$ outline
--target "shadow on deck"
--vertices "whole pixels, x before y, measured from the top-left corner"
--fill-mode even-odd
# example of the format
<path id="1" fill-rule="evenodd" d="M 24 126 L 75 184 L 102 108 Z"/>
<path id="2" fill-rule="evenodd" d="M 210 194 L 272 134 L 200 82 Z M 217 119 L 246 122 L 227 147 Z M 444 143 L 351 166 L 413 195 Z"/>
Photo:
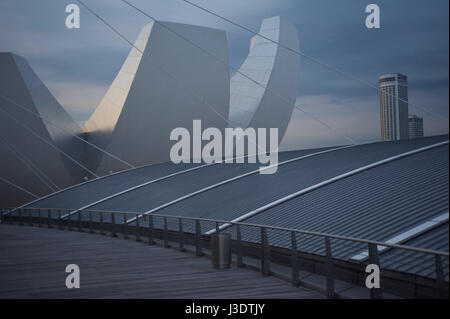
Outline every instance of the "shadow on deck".
<path id="1" fill-rule="evenodd" d="M 250 269 L 233 267 L 226 270 L 217 270 L 212 268 L 210 259 L 159 247 L 122 239 L 70 231 L 11 225 L 0 225 L 0 298 L 324 298 L 320 294 L 301 287 L 297 288 L 286 282 L 272 276 L 262 276 L 257 272 Z M 77 264 L 80 268 L 80 277 L 81 287 L 77 289 L 68 289 L 65 285 L 66 276 L 65 269 L 68 264 Z"/>

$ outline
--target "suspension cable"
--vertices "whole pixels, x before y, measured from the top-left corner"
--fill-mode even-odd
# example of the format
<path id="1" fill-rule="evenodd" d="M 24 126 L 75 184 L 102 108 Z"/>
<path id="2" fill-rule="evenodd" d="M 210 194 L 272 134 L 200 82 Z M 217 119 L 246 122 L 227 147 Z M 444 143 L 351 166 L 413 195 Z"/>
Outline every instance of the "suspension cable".
<path id="1" fill-rule="evenodd" d="M 51 125 L 57 128 L 62 130 L 79 140 L 98 150 L 111 157 L 119 161 L 124 164 L 130 168 L 134 168 L 136 167 L 127 162 L 99 147 L 78 136 L 49 120 L 39 114 L 36 113 L 24 106 L 19 104 L 11 99 L 7 97 L 0 93 L 0 97 L 10 102 L 24 110 L 37 117 L 40 118 Z"/>
<path id="2" fill-rule="evenodd" d="M 321 66 L 351 79 L 360 83 L 368 86 L 376 90 L 381 93 L 380 88 L 367 81 L 360 79 L 355 76 L 349 74 L 342 70 L 338 68 L 323 62 L 298 50 L 293 49 L 279 42 L 269 38 L 249 28 L 216 13 L 203 7 L 188 0 L 180 0 L 201 10 L 248 32 L 252 34 L 252 35 L 256 35 L 266 40 L 279 45 L 281 47 L 293 53 L 301 56 Z M 448 121 L 447 117 L 435 113 L 422 106 L 411 104 L 406 100 L 401 98 L 394 94 L 386 92 L 389 96 L 396 98 L 401 101 L 419 109 L 439 119 Z"/>
<path id="3" fill-rule="evenodd" d="M 349 141 L 353 144 L 360 144 L 351 138 L 338 132 L 337 130 L 316 117 L 307 112 L 297 105 L 297 103 L 293 103 L 286 98 L 279 94 L 271 88 L 268 87 L 244 73 L 237 68 L 229 65 L 218 57 L 209 51 L 200 46 L 171 28 L 162 23 L 160 23 L 162 27 L 176 35 L 215 59 L 226 67 L 240 74 L 257 85 L 270 92 L 277 96 L 289 105 L 293 105 L 297 109 L 322 125 L 326 127 L 332 131 L 339 136 L 343 137 Z M 123 2 L 154 21 L 159 22 L 159 20 L 154 17 L 126 0 L 120 0 Z"/>
<path id="4" fill-rule="evenodd" d="M 64 156 L 85 170 L 93 176 L 98 177 L 97 175 L 85 166 L 63 151 L 59 148 L 42 137 L 40 136 L 28 127 L 0 107 L 0 112 L 1 112 L 9 117 L 36 137 Z"/>
<path id="5" fill-rule="evenodd" d="M 39 197 L 31 192 L 20 186 L 2 177 L 0 177 L 0 180 L 7 184 L 28 194 L 35 198 L 39 198 Z"/>
<path id="6" fill-rule="evenodd" d="M 0 141 L 1 141 L 5 144 L 12 154 L 20 160 L 39 180 L 53 192 L 55 191 L 55 187 L 54 189 L 48 182 L 47 179 L 55 186 L 59 189 L 53 181 L 41 171 L 35 167 L 33 163 L 22 153 L 17 149 L 10 143 L 7 140 L 1 133 L 0 135 Z M 39 175 L 42 174 L 43 176 Z M 45 180 L 44 177 L 46 178 Z"/>

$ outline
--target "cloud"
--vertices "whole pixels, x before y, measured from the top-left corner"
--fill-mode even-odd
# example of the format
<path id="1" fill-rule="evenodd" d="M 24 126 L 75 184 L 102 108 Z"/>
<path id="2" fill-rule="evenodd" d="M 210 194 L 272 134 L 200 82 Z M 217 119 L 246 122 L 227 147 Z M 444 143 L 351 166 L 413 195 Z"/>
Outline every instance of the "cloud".
<path id="1" fill-rule="evenodd" d="M 200 5 L 258 31 L 262 19 L 280 14 L 296 25 L 299 31 L 301 50 L 323 62 L 339 68 L 351 75 L 377 86 L 380 74 L 395 72 L 408 74 L 410 110 L 424 116 L 425 132 L 429 134 L 448 133 L 448 122 L 435 118 L 411 106 L 418 105 L 431 109 L 434 113 L 448 117 L 449 55 L 449 26 L 448 17 L 449 1 L 435 0 L 432 5 L 424 0 L 377 0 L 381 10 L 381 30 L 367 29 L 364 25 L 366 3 L 359 1 L 337 0 L 279 0 L 191 0 Z M 81 7 L 81 29 L 70 30 L 65 27 L 65 6 L 73 1 L 66 0 L 28 1 L 2 0 L 0 4 L 0 51 L 12 51 L 25 57 L 36 72 L 73 116 L 78 120 L 85 120 L 113 80 L 131 47 L 88 12 Z M 379 137 L 379 104 L 377 91 L 301 57 L 301 80 L 298 101 L 307 111 L 351 137 L 363 140 Z M 130 0 L 133 4 L 161 20 L 208 26 L 226 30 L 229 43 L 230 65 L 238 68 L 248 54 L 250 34 L 179 0 Z M 151 20 L 118 0 L 86 0 L 84 1 L 133 42 L 143 26 Z M 288 148 L 339 143 L 347 141 L 295 110 L 284 143 Z"/>
<path id="2" fill-rule="evenodd" d="M 359 143 L 369 142 L 379 140 L 380 132 L 379 110 L 378 101 L 375 97 L 371 100 L 363 98 L 350 98 L 337 100 L 333 95 L 313 95 L 311 96 L 302 96 L 297 98 L 296 105 L 308 114 L 302 113 L 299 109 L 295 109 L 285 135 L 280 144 L 280 150 L 290 150 L 325 146 L 349 144 L 353 140 Z M 319 119 L 324 125 L 307 115 L 307 114 Z"/>
<path id="3" fill-rule="evenodd" d="M 64 107 L 73 118 L 78 122 L 82 122 L 86 121 L 99 103 L 106 92 L 108 86 L 91 83 L 90 85 L 86 85 L 86 83 L 60 82 L 50 82 L 45 84 L 56 98 Z"/>

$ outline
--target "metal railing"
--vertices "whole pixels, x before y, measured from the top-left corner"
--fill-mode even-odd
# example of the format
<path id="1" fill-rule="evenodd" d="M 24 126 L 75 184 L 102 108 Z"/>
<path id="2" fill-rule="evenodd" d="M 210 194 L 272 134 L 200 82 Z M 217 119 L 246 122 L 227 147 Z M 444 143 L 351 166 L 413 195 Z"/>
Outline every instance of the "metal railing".
<path id="1" fill-rule="evenodd" d="M 305 284 L 300 277 L 301 269 L 323 275 L 326 280 L 326 293 L 329 298 L 337 297 L 335 283 L 338 279 L 362 285 L 365 277 L 365 265 L 370 264 L 378 265 L 382 274 L 381 278 L 382 287 L 378 289 L 370 289 L 369 297 L 382 299 L 384 291 L 388 291 L 393 282 L 404 282 L 406 286 L 413 284 L 417 290 L 417 285 L 422 285 L 424 293 L 429 297 L 448 298 L 448 252 L 439 251 L 344 236 L 280 227 L 214 219 L 156 214 L 142 214 L 134 212 L 91 210 L 81 210 L 46 208 L 18 208 L 11 214 L 6 214 L 11 210 L 1 210 L 1 222 L 6 223 L 73 230 L 110 235 L 127 239 L 131 236 L 137 241 L 146 241 L 150 246 L 158 242 L 164 247 L 169 247 L 175 243 L 180 251 L 184 251 L 188 245 L 193 247 L 197 256 L 202 256 L 209 247 L 211 233 L 225 232 L 233 234 L 232 249 L 237 267 L 254 266 L 255 260 L 262 275 L 266 276 L 273 274 L 272 265 L 284 266 L 290 269 L 290 280 L 294 286 Z M 421 255 L 421 263 L 425 265 L 410 273 L 382 267 L 383 257 L 391 252 L 407 254 L 396 258 L 405 258 L 412 253 Z M 352 255 L 364 249 L 368 251 L 368 259 L 361 261 L 357 261 L 342 257 L 343 252 L 350 250 Z M 434 276 L 425 276 L 418 281 L 418 274 L 425 269 L 430 273 L 430 268 L 434 268 Z M 273 244 L 269 241 L 269 231 L 272 236 Z M 405 259 L 403 264 L 414 264 Z M 447 265 L 447 273 L 444 273 L 444 264 Z M 126 221 L 134 217 L 132 224 Z M 228 225 L 226 229 L 221 229 L 221 225 Z M 300 250 L 298 236 L 302 236 L 300 244 Z M 421 295 L 415 291 L 412 296 Z M 251 262 L 243 262 L 245 257 Z M 337 240 L 340 244 L 336 245 Z"/>

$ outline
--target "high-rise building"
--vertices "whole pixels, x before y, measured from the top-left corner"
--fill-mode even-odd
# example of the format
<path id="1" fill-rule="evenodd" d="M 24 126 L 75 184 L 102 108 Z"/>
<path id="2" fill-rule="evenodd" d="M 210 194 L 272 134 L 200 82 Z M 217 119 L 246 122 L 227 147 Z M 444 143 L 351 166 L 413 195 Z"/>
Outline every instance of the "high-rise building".
<path id="1" fill-rule="evenodd" d="M 417 138 L 424 137 L 424 135 L 423 118 L 416 116 L 417 115 L 410 114 L 408 118 L 409 138 L 409 139 L 413 139 Z"/>
<path id="2" fill-rule="evenodd" d="M 380 105 L 381 127 L 381 138 L 386 141 L 408 139 L 408 99 L 407 76 L 395 73 L 397 74 L 387 74 L 379 77 L 380 89 Z"/>

